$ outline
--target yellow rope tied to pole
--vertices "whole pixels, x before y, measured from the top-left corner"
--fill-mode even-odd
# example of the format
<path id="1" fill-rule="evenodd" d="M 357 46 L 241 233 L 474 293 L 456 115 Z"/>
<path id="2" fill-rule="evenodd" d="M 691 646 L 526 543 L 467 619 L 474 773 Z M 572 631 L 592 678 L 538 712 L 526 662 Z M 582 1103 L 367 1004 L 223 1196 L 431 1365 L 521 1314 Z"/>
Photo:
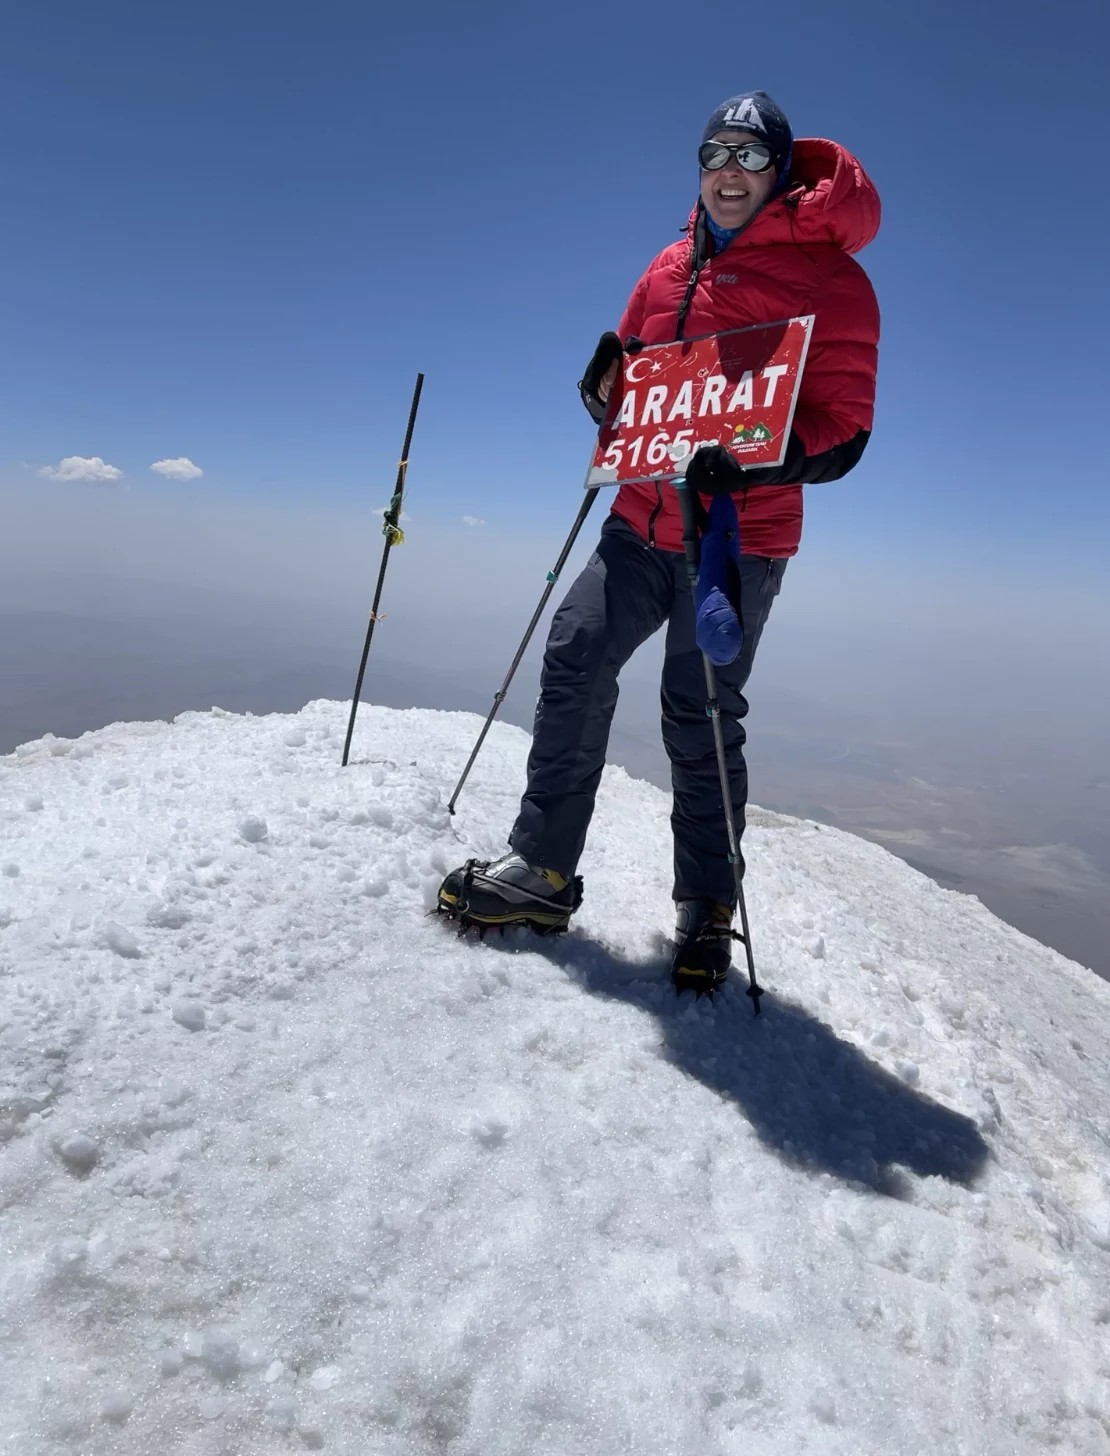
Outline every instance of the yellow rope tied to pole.
<path id="1" fill-rule="evenodd" d="M 397 523 L 401 504 L 408 463 L 408 458 L 398 461 L 399 474 L 397 488 L 386 511 L 383 523 L 383 534 L 391 546 L 398 546 L 405 543 L 405 535 Z"/>

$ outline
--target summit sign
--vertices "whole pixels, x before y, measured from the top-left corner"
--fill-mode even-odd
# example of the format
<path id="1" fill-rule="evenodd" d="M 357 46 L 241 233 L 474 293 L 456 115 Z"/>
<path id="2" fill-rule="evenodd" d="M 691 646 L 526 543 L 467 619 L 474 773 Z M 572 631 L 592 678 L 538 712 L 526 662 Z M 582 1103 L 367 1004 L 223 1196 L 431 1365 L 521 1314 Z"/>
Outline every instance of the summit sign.
<path id="1" fill-rule="evenodd" d="M 777 466 L 784 459 L 813 323 L 812 315 L 685 341 L 649 346 L 624 356 L 623 373 L 613 390 L 586 483 L 588 488 L 682 477 L 694 452 L 703 444 L 723 444 L 744 466 Z"/>

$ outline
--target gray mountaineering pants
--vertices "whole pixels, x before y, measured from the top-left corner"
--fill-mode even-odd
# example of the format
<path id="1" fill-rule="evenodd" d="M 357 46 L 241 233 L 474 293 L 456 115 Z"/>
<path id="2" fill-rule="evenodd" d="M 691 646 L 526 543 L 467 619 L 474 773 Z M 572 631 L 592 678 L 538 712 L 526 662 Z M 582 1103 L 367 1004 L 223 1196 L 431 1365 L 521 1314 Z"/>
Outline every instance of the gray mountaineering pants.
<path id="1" fill-rule="evenodd" d="M 604 765 L 609 732 L 617 700 L 619 671 L 641 644 L 668 623 L 661 690 L 663 740 L 672 767 L 675 900 L 702 897 L 731 904 L 734 893 L 720 785 L 701 654 L 695 643 L 693 603 L 683 553 L 650 548 L 630 525 L 612 514 L 604 525 L 597 550 L 570 589 L 552 621 L 545 654 L 526 789 L 510 839 L 511 848 L 532 864 L 573 875 L 582 852 Z M 762 630 L 782 582 L 786 559 L 742 556 L 743 651 L 734 663 L 716 670 L 734 812 L 738 831 L 742 830 L 747 793 L 743 719 L 749 709 L 743 692 Z"/>

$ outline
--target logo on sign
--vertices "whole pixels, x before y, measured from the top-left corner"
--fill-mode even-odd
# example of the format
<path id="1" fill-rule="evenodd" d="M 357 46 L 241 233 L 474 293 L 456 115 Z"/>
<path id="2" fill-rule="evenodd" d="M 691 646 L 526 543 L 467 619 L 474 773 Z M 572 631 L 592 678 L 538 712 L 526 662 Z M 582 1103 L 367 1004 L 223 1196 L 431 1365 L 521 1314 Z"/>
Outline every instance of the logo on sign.
<path id="1" fill-rule="evenodd" d="M 773 433 L 762 421 L 752 426 L 737 427 L 729 447 L 738 452 L 757 449 L 771 442 L 773 438 Z"/>

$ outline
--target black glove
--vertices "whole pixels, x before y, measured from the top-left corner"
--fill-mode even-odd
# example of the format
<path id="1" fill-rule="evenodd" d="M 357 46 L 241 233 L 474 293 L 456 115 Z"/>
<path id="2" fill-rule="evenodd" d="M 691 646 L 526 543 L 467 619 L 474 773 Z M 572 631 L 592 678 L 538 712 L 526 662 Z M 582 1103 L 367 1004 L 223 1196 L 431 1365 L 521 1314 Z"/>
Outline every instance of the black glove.
<path id="1" fill-rule="evenodd" d="M 594 420 L 600 425 L 606 413 L 607 403 L 600 400 L 598 392 L 602 380 L 606 372 L 614 362 L 621 359 L 624 351 L 619 337 L 615 332 L 609 331 L 603 334 L 578 386 L 583 403 Z"/>
<path id="2" fill-rule="evenodd" d="M 694 454 L 686 470 L 685 481 L 691 489 L 701 494 L 712 495 L 731 494 L 745 487 L 748 483 L 746 473 L 734 456 L 722 445 L 702 445 Z"/>

